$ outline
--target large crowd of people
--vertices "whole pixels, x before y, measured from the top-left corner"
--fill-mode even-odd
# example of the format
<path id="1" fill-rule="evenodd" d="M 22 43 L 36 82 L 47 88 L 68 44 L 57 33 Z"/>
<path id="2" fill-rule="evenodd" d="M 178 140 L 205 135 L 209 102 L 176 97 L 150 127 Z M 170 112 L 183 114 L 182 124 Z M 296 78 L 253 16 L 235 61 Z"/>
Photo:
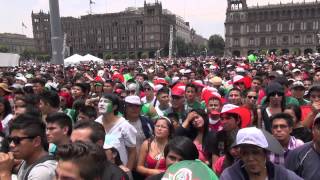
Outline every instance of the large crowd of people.
<path id="1" fill-rule="evenodd" d="M 320 176 L 320 56 L 310 54 L 306 56 L 267 56 L 259 57 L 256 62 L 250 62 L 245 58 L 194 57 L 173 59 L 155 59 L 116 61 L 105 61 L 103 65 L 90 62 L 67 66 L 26 62 L 18 67 L 0 68 L 0 180 L 16 179 L 21 180 L 48 180 L 52 179 L 65 180 L 124 180 L 189 179 L 193 177 L 197 179 L 246 180 L 301 180 L 317 180 Z"/>

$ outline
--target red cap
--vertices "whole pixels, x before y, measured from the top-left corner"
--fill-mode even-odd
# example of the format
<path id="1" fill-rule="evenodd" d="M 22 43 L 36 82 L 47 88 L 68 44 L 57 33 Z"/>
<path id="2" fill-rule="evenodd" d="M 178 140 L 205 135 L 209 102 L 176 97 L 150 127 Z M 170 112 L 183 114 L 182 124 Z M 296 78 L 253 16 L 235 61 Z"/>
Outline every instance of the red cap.
<path id="1" fill-rule="evenodd" d="M 112 77 L 112 80 L 119 79 L 123 84 L 124 81 L 124 79 L 123 75 L 119 73 L 115 73 Z"/>
<path id="2" fill-rule="evenodd" d="M 174 96 L 184 96 L 185 92 L 185 87 L 186 87 L 183 83 L 179 83 L 175 85 L 172 89 L 171 95 L 172 94 Z"/>
<path id="3" fill-rule="evenodd" d="M 154 81 L 155 86 L 156 85 L 161 84 L 168 85 L 168 82 L 163 78 L 159 78 L 155 80 Z"/>
<path id="4" fill-rule="evenodd" d="M 241 128 L 244 128 L 251 124 L 251 115 L 250 111 L 246 108 L 245 107 L 241 107 L 231 104 L 225 104 L 222 109 L 221 114 L 229 113 L 236 114 L 241 117 Z"/>

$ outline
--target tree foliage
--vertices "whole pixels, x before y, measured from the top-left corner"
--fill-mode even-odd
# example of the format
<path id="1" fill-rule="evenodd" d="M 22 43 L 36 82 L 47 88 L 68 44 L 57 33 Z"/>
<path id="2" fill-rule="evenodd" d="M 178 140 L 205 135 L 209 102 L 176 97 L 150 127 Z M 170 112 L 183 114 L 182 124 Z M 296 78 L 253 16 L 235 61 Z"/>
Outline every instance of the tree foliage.
<path id="1" fill-rule="evenodd" d="M 21 53 L 20 54 L 21 59 L 25 60 L 34 59 L 35 59 L 36 56 L 40 54 L 40 53 L 37 52 L 33 49 L 26 49 Z"/>
<path id="2" fill-rule="evenodd" d="M 221 35 L 219 35 L 215 34 L 215 35 L 210 36 L 208 43 L 209 53 L 216 56 L 222 56 L 224 54 L 225 42 Z"/>
<path id="3" fill-rule="evenodd" d="M 185 57 L 197 55 L 204 55 L 205 49 L 207 48 L 206 45 L 200 44 L 202 45 L 198 45 L 190 42 L 191 43 L 186 43 L 185 40 L 179 37 L 178 36 L 174 42 L 175 48 L 174 46 L 175 53 L 177 57 Z"/>
<path id="4" fill-rule="evenodd" d="M 0 44 L 0 52 L 5 53 L 9 52 L 9 48 L 7 46 L 3 45 Z"/>

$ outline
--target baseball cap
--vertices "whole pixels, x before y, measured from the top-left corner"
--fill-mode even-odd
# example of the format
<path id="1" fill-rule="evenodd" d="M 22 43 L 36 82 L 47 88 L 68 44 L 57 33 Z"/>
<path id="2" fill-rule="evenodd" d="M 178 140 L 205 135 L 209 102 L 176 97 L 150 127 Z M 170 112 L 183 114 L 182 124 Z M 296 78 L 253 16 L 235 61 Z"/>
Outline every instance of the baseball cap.
<path id="1" fill-rule="evenodd" d="M 281 145 L 278 140 L 273 137 L 270 133 L 264 130 L 256 128 L 257 127 L 246 127 L 248 128 L 243 128 L 239 130 L 236 136 L 236 146 L 241 145 L 249 144 L 250 145 L 254 145 L 267 150 L 271 152 L 273 152 L 280 155 L 284 153 L 283 147 Z"/>
<path id="2" fill-rule="evenodd" d="M 295 88 L 300 87 L 305 88 L 303 82 L 299 81 L 295 81 L 295 83 L 294 81 L 291 87 L 292 89 Z"/>
<path id="3" fill-rule="evenodd" d="M 294 73 L 301 72 L 301 70 L 296 68 L 291 71 Z"/>
<path id="4" fill-rule="evenodd" d="M 185 92 L 185 87 L 186 87 L 183 83 L 179 83 L 177 84 L 172 88 L 171 95 L 174 96 L 180 96 L 180 97 L 184 96 Z"/>
<path id="5" fill-rule="evenodd" d="M 12 92 L 9 88 L 7 84 L 3 83 L 0 83 L 0 88 L 7 92 L 11 93 Z"/>
<path id="6" fill-rule="evenodd" d="M 137 84 L 135 83 L 130 83 L 127 88 L 127 90 L 131 91 L 136 90 L 137 90 Z"/>
<path id="7" fill-rule="evenodd" d="M 142 104 L 141 100 L 139 96 L 131 95 L 133 96 L 128 96 L 125 98 L 125 102 L 131 104 L 138 105 L 142 105 Z"/>
<path id="8" fill-rule="evenodd" d="M 209 80 L 210 83 L 216 86 L 222 85 L 222 79 L 220 77 L 216 76 L 212 78 Z"/>
<path id="9" fill-rule="evenodd" d="M 23 76 L 19 76 L 15 77 L 16 80 L 20 80 L 24 82 L 25 83 L 27 83 L 27 79 Z"/>
<path id="10" fill-rule="evenodd" d="M 244 107 L 240 107 L 233 104 L 226 104 L 222 107 L 221 114 L 237 114 L 241 119 L 241 127 L 244 128 L 248 126 L 251 122 L 251 115 L 250 111 L 246 108 Z"/>

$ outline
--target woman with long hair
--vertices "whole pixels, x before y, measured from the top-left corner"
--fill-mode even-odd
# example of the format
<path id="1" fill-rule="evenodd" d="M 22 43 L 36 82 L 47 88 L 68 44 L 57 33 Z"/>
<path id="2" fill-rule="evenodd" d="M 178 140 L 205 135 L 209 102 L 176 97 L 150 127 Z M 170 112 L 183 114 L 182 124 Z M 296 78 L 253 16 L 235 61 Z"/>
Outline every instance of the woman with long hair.
<path id="1" fill-rule="evenodd" d="M 285 108 L 286 102 L 286 98 L 284 92 L 284 87 L 280 84 L 276 82 L 271 82 L 267 87 L 266 91 L 267 95 L 265 103 L 258 111 L 258 127 L 266 130 L 270 132 L 271 132 L 271 124 L 269 119 L 272 115 L 283 112 Z"/>
<path id="2" fill-rule="evenodd" d="M 12 111 L 9 101 L 4 98 L 5 97 L 0 97 L 0 115 L 1 127 L 0 127 L 4 133 L 8 133 L 9 132 L 8 125 L 12 118 L 13 117 L 12 112 Z"/>
<path id="3" fill-rule="evenodd" d="M 285 108 L 284 113 L 291 115 L 294 123 L 293 129 L 291 135 L 298 139 L 300 139 L 304 142 L 308 142 L 312 140 L 312 133 L 310 129 L 302 125 L 301 120 L 302 115 L 300 107 L 296 105 L 292 105 L 290 104 Z"/>
<path id="4" fill-rule="evenodd" d="M 205 113 L 205 111 L 201 109 L 195 109 L 197 110 L 193 110 L 188 113 L 187 117 L 183 123 L 182 126 L 176 129 L 176 135 L 181 136 L 186 136 L 188 137 L 193 141 L 197 148 L 199 153 L 199 159 L 210 166 L 211 167 L 214 160 L 213 150 L 214 145 L 216 142 L 216 136 L 215 132 L 211 131 L 209 131 L 209 121 L 207 113 Z"/>
<path id="5" fill-rule="evenodd" d="M 166 164 L 164 154 L 164 149 L 168 142 L 171 138 L 173 134 L 174 129 L 172 123 L 168 118 L 164 117 L 159 117 L 155 122 L 155 124 L 154 137 L 148 139 L 144 141 L 140 149 L 140 150 L 137 167 L 137 171 L 142 174 L 146 176 L 148 176 L 158 174 L 165 171 L 166 169 Z"/>

